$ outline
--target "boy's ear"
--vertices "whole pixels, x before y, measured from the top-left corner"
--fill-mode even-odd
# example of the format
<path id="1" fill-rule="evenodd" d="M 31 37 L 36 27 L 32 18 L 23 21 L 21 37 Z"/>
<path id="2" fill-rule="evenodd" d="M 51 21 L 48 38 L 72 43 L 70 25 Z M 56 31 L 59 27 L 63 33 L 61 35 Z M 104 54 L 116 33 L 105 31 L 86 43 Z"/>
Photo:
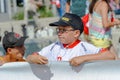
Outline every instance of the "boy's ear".
<path id="1" fill-rule="evenodd" d="M 11 53 L 12 49 L 13 48 L 7 48 L 7 53 Z"/>
<path id="2" fill-rule="evenodd" d="M 75 30 L 75 37 L 79 37 L 80 35 L 80 31 L 79 30 Z"/>

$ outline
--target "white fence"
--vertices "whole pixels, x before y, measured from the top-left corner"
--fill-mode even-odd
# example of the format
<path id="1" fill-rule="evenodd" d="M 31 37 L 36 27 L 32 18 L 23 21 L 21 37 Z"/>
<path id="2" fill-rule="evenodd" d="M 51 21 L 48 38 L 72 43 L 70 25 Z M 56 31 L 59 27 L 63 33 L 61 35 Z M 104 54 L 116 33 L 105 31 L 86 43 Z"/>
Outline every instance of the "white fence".
<path id="1" fill-rule="evenodd" d="M 76 67 L 70 66 L 71 65 L 67 62 L 50 62 L 46 65 L 32 64 L 30 64 L 26 62 L 19 62 L 7 63 L 2 66 L 0 66 L 0 80 L 120 80 L 120 60 L 116 61 L 109 60 L 107 61 L 103 61 L 89 62 L 79 65 L 81 66 Z"/>

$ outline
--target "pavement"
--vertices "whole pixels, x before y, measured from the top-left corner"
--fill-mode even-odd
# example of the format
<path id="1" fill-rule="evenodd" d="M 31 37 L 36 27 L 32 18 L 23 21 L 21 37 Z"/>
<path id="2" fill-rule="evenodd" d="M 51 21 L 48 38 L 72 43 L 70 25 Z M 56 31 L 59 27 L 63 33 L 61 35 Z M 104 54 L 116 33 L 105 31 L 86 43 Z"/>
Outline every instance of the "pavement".
<path id="1" fill-rule="evenodd" d="M 0 22 L 5 22 L 10 21 L 7 13 L 2 13 L 4 14 L 0 13 Z"/>

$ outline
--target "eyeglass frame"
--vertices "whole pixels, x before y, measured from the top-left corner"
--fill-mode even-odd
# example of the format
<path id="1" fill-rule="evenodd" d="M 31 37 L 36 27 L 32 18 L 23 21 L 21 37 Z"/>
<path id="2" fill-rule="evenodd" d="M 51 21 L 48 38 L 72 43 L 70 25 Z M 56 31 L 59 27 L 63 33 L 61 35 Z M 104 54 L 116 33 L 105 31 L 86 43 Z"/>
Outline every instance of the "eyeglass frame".
<path id="1" fill-rule="evenodd" d="M 65 29 L 61 29 L 61 30 L 58 28 L 56 28 L 56 32 L 59 33 L 64 33 L 70 31 L 75 31 L 75 29 L 71 29 L 69 30 Z"/>

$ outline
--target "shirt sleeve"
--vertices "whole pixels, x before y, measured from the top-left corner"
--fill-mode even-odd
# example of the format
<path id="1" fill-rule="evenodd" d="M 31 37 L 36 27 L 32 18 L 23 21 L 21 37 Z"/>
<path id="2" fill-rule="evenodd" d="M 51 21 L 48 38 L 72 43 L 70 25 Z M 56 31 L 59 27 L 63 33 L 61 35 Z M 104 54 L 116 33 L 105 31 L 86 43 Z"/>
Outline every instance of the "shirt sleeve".
<path id="1" fill-rule="evenodd" d="M 52 54 L 52 50 L 56 44 L 57 43 L 52 43 L 52 44 L 48 46 L 43 48 L 42 50 L 38 52 L 38 54 L 44 56 L 49 59 L 50 59 Z"/>
<path id="2" fill-rule="evenodd" d="M 97 54 L 100 50 L 102 48 L 99 48 L 89 43 L 85 42 L 83 43 L 82 44 L 86 50 L 86 54 Z"/>

